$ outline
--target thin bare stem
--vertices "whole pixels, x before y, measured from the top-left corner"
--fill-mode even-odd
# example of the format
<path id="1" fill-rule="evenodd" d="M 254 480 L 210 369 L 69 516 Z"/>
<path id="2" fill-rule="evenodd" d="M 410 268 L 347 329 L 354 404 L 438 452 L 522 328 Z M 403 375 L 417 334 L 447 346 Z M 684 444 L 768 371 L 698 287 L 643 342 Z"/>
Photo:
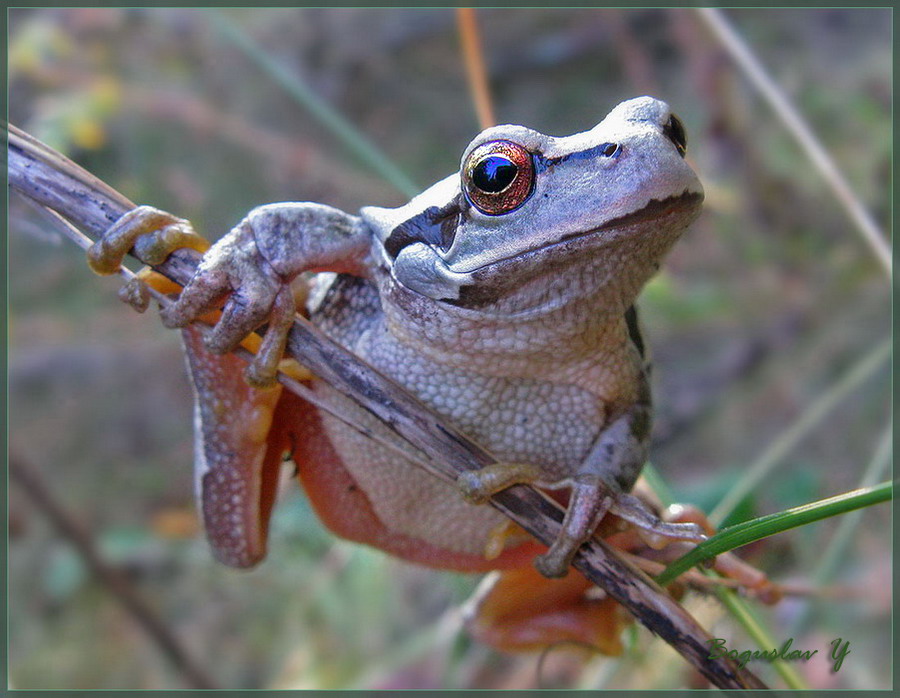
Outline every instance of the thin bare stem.
<path id="1" fill-rule="evenodd" d="M 457 19 L 468 80 L 479 123 L 482 130 L 495 125 L 495 121 L 480 37 L 477 19 L 474 8 L 457 8 Z"/>
<path id="2" fill-rule="evenodd" d="M 9 473 L 11 478 L 22 490 L 36 507 L 49 519 L 60 535 L 73 546 L 94 576 L 122 605 L 129 614 L 168 658 L 193 688 L 211 689 L 217 687 L 214 679 L 192 659 L 175 634 L 140 596 L 126 576 L 106 562 L 99 553 L 92 538 L 60 503 L 39 472 L 21 453 L 14 450 L 9 454 Z"/>
<path id="3" fill-rule="evenodd" d="M 697 14 L 726 49 L 747 77 L 759 91 L 800 145 L 832 190 L 838 200 L 885 270 L 890 279 L 892 272 L 892 251 L 884 233 L 851 188 L 834 161 L 796 108 L 781 89 L 769 75 L 746 43 L 728 22 L 721 10 L 710 8 L 697 8 Z"/>

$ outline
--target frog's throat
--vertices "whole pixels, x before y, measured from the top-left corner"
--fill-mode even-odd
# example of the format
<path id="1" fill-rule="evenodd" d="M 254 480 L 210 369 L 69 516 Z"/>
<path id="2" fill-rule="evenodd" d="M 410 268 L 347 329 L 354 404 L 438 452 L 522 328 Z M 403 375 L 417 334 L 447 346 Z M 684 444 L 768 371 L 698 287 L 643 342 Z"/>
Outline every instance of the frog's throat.
<path id="1" fill-rule="evenodd" d="M 687 190 L 681 194 L 661 200 L 652 200 L 641 209 L 609 221 L 598 227 L 570 234 L 557 241 L 519 252 L 464 272 L 454 271 L 433 246 L 421 242 L 408 245 L 400 251 L 393 263 L 391 272 L 394 279 L 408 289 L 431 299 L 453 303 L 460 302 L 464 293 L 470 296 L 482 287 L 492 298 L 502 294 L 505 286 L 511 288 L 528 279 L 527 268 L 538 268 L 548 256 L 569 254 L 574 251 L 581 253 L 615 243 L 625 235 L 632 237 L 635 226 L 646 226 L 648 230 L 656 229 L 650 224 L 675 215 L 678 220 L 669 227 L 680 232 L 698 216 L 704 196 L 699 192 Z"/>

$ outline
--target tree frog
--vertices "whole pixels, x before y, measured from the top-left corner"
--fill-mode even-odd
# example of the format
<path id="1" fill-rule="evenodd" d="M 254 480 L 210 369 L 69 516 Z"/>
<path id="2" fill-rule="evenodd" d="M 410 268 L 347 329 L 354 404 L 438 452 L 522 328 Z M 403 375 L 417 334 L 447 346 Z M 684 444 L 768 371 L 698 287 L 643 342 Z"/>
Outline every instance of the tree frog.
<path id="1" fill-rule="evenodd" d="M 544 577 L 563 576 L 576 552 L 608 510 L 626 502 L 647 456 L 652 412 L 647 361 L 634 307 L 636 296 L 701 208 L 704 190 L 685 158 L 686 136 L 681 122 L 663 101 L 644 96 L 619 104 L 592 130 L 557 138 L 517 125 L 494 126 L 480 133 L 463 152 L 460 169 L 398 208 L 365 207 L 355 216 L 319 203 L 276 203 L 256 208 L 205 253 L 191 282 L 161 316 L 166 327 L 181 327 L 195 393 L 197 487 L 202 515 L 215 555 L 238 568 L 256 565 L 265 554 L 266 526 L 284 453 L 294 458 L 299 478 L 323 522 L 340 536 L 372 545 L 409 560 L 443 568 L 475 571 L 521 567 L 536 556 L 537 544 L 510 530 L 503 515 L 483 503 L 491 494 L 519 482 L 557 492 L 567 509 L 560 537 L 534 563 Z M 456 485 L 444 483 L 330 415 L 325 415 L 274 383 L 289 328 L 298 309 L 332 337 L 409 390 L 503 462 L 460 477 Z M 119 220 L 89 253 L 94 270 L 110 274 L 130 248 L 148 264 L 194 239 L 188 222 L 149 207 L 139 207 Z M 311 387 L 386 439 L 398 440 L 369 414 L 314 377 Z M 229 352 L 264 323 L 266 331 L 249 368 Z M 223 313 L 205 340 L 189 324 L 224 303 Z M 297 306 L 296 279 L 310 278 L 305 301 Z"/>

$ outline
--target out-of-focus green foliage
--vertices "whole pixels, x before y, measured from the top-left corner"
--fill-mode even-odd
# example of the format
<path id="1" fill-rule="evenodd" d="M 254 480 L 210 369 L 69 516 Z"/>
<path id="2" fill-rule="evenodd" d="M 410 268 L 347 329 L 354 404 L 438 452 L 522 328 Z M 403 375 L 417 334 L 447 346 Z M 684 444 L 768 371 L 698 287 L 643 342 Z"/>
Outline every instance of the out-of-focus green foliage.
<path id="1" fill-rule="evenodd" d="M 213 563 L 193 518 L 190 396 L 176 334 L 163 329 L 152 312 L 140 317 L 115 300 L 118 281 L 91 276 L 78 249 L 57 239 L 42 220 L 12 198 L 9 242 L 11 442 L 46 474 L 61 499 L 223 688 L 533 687 L 536 657 L 501 657 L 458 633 L 458 607 L 478 583 L 476 578 L 418 568 L 334 538 L 320 524 L 296 486 L 287 482 L 275 512 L 269 558 L 259 569 L 242 574 Z M 624 98 L 647 93 L 669 100 L 688 127 L 689 156 L 707 187 L 707 208 L 644 294 L 641 317 L 655 360 L 655 467 L 679 498 L 711 508 L 762 451 L 890 330 L 890 289 L 882 271 L 800 149 L 690 10 L 497 10 L 478 11 L 497 118 L 559 135 L 585 130 Z M 9 120 L 65 152 L 135 201 L 156 205 L 192 219 L 201 232 L 215 239 L 256 205 L 277 200 L 315 200 L 343 208 L 404 203 L 395 188 L 366 169 L 263 68 L 248 58 L 203 9 L 10 9 L 9 14 Z M 428 184 L 455 170 L 462 150 L 477 131 L 451 10 L 287 9 L 224 10 L 224 16 L 275 63 L 343 115 L 414 181 Z M 814 129 L 874 217 L 886 226 L 890 209 L 892 61 L 890 10 L 742 9 L 726 13 Z M 174 688 L 185 681 L 13 487 L 9 573 L 10 682 L 18 688 Z M 850 640 L 853 652 L 836 675 L 817 665 L 791 665 L 815 688 L 885 688 L 891 679 L 889 510 L 883 506 L 863 513 L 837 582 L 853 594 L 790 600 L 758 610 L 779 640 L 806 603 L 811 615 L 797 646 L 827 649 L 834 636 Z M 888 372 L 883 368 L 828 415 L 745 499 L 736 516 L 760 515 L 855 488 L 889 421 Z M 630 688 L 683 687 L 691 677 L 642 630 L 631 630 L 624 659 L 551 656 L 544 677 L 551 685 Z M 803 583 L 837 525 L 830 520 L 751 545 L 752 561 L 779 581 Z M 721 620 L 712 631 L 752 647 L 732 626 Z"/>

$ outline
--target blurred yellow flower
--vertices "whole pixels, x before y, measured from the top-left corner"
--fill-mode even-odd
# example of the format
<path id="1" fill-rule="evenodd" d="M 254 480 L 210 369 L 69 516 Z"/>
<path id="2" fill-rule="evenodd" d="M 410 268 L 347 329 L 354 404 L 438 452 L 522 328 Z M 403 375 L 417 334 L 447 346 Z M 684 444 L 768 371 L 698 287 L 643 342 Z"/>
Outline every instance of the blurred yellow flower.
<path id="1" fill-rule="evenodd" d="M 72 141 L 79 148 L 90 150 L 100 148 L 105 142 L 106 136 L 105 131 L 97 120 L 93 118 L 77 118 L 70 124 L 70 130 Z"/>

